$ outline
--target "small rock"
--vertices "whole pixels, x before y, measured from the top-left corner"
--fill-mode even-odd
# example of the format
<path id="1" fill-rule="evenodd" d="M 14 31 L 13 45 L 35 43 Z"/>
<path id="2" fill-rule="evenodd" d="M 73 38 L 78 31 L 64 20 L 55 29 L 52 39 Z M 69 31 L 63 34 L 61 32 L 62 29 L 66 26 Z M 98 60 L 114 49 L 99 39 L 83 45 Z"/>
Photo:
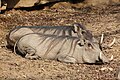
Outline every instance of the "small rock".
<path id="1" fill-rule="evenodd" d="M 104 67 L 100 69 L 102 71 L 107 70 L 107 67 Z"/>
<path id="2" fill-rule="evenodd" d="M 10 15 L 12 14 L 7 14 L 8 17 L 12 16 Z"/>
<path id="3" fill-rule="evenodd" d="M 80 70 L 77 70 L 78 73 Z"/>
<path id="4" fill-rule="evenodd" d="M 100 69 L 101 71 L 108 70 L 113 71 L 113 68 L 105 67 L 104 67 Z"/>

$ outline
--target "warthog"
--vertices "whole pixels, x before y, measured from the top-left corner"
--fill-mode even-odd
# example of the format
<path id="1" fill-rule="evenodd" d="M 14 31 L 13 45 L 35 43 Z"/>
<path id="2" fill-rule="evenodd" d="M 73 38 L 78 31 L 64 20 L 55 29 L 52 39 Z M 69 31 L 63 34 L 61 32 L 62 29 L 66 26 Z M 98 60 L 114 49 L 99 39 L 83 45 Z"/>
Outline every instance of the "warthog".
<path id="1" fill-rule="evenodd" d="M 33 33 L 39 33 L 46 34 L 59 35 L 57 36 L 63 35 L 61 36 L 65 35 L 64 36 L 66 35 L 78 37 L 83 37 L 84 35 L 85 39 L 88 39 L 92 41 L 97 41 L 87 29 L 86 31 L 86 28 L 80 24 L 76 23 L 74 24 L 72 25 L 74 26 L 18 26 L 11 30 L 7 36 L 7 39 L 8 45 L 14 46 L 15 42 L 22 36 L 26 34 Z"/>
<path id="2" fill-rule="evenodd" d="M 52 59 L 57 60 L 62 62 L 73 63 L 95 63 L 99 62 L 103 63 L 107 63 L 110 61 L 107 58 L 102 52 L 99 47 L 99 44 L 97 44 L 86 39 L 83 40 L 84 44 L 85 45 L 81 45 L 81 41 L 80 38 L 76 37 L 68 36 L 62 36 L 50 35 L 46 35 L 34 33 L 30 33 L 25 35 L 19 39 L 16 45 L 18 49 L 19 52 L 23 55 L 24 55 L 25 58 L 32 59 L 49 59 L 54 60 Z"/>

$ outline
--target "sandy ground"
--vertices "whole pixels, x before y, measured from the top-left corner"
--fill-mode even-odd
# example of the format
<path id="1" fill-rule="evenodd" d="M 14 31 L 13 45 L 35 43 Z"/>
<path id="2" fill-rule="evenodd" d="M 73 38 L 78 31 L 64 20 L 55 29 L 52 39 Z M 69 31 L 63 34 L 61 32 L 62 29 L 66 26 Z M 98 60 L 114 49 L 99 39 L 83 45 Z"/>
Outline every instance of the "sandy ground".
<path id="1" fill-rule="evenodd" d="M 90 8 L 90 7 L 79 9 L 74 9 L 68 8 L 64 9 L 59 9 L 39 10 L 30 11 L 22 10 L 14 10 L 6 11 L 5 13 L 1 14 L 0 15 L 0 80 L 50 80 L 114 80 L 116 79 L 115 74 L 117 70 L 120 65 L 120 5 L 116 5 L 114 6 L 109 6 L 103 9 L 104 8 Z M 113 61 L 110 62 L 110 64 L 100 65 L 77 64 L 69 64 L 56 61 L 52 60 L 29 60 L 22 57 L 18 55 L 13 53 L 10 49 L 5 48 L 6 43 L 6 39 L 5 38 L 9 31 L 11 29 L 16 26 L 23 26 L 21 25 L 29 26 L 56 26 L 69 25 L 74 23 L 75 22 L 81 23 L 84 25 L 92 32 L 95 37 L 99 40 L 102 33 L 106 34 L 105 35 L 104 43 L 108 44 L 112 41 L 115 36 L 116 40 L 116 41 L 112 49 L 104 49 L 103 52 L 110 58 L 111 55 L 115 56 L 114 57 Z M 103 68 L 108 68 L 104 70 L 103 69 Z"/>

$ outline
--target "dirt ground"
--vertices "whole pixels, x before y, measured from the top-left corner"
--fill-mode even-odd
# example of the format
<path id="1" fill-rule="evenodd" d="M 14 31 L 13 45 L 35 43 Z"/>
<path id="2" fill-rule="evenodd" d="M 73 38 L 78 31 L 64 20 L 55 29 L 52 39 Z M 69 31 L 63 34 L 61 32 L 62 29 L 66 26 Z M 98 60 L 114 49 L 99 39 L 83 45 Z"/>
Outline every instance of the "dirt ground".
<path id="1" fill-rule="evenodd" d="M 117 70 L 120 65 L 120 5 L 113 5 L 111 6 L 104 7 L 102 8 L 98 8 L 90 7 L 78 9 L 66 8 L 57 9 L 39 10 L 28 11 L 24 10 L 14 10 L 14 9 L 4 12 L 6 13 L 0 14 L 0 80 L 116 80 L 115 74 Z M 30 26 L 57 26 L 70 25 L 74 23 L 75 22 L 81 23 L 84 25 L 92 32 L 95 37 L 99 40 L 102 33 L 106 34 L 105 35 L 104 43 L 108 44 L 112 41 L 114 37 L 116 38 L 116 42 L 115 43 L 111 49 L 104 49 L 103 52 L 110 58 L 111 55 L 115 56 L 114 57 L 113 61 L 110 62 L 110 64 L 97 65 L 79 64 L 69 64 L 56 61 L 52 60 L 29 60 L 22 57 L 18 55 L 13 53 L 11 50 L 6 48 L 6 40 L 5 38 L 8 33 L 10 29 L 14 28 L 16 26 L 23 26 L 21 25 Z"/>

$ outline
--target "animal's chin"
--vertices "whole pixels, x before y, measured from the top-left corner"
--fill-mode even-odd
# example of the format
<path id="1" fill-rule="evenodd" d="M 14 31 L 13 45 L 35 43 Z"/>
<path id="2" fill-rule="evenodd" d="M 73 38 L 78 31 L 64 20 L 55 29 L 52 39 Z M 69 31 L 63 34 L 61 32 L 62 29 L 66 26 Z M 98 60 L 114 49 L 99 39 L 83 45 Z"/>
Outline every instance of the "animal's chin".
<path id="1" fill-rule="evenodd" d="M 84 62 L 84 64 L 93 65 L 97 63 L 94 62 Z"/>
<path id="2" fill-rule="evenodd" d="M 104 64 L 102 60 L 87 60 L 83 59 L 83 61 L 85 64 L 94 65 L 92 64 L 99 65 Z"/>
<path id="3" fill-rule="evenodd" d="M 102 62 L 104 61 L 100 59 L 99 60 L 91 61 L 93 60 L 89 61 L 91 60 L 88 61 L 84 61 L 85 64 L 93 65 L 93 64 L 97 65 L 108 64 L 110 62 Z"/>
<path id="4" fill-rule="evenodd" d="M 84 64 L 94 65 L 98 65 L 105 64 L 103 62 L 95 61 L 93 62 L 84 62 Z"/>

